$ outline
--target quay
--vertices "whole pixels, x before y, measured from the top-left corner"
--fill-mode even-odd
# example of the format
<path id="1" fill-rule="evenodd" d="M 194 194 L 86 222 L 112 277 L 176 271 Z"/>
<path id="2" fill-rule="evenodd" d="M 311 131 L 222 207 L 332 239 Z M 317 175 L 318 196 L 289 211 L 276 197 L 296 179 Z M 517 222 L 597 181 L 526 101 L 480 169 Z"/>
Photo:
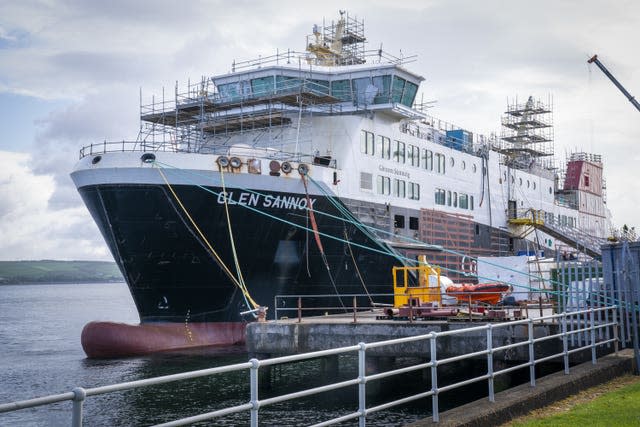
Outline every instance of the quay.
<path id="1" fill-rule="evenodd" d="M 441 333 L 457 331 L 438 340 L 437 354 L 442 357 L 450 357 L 460 354 L 467 354 L 481 351 L 487 348 L 487 334 L 485 330 L 478 330 L 475 326 L 487 324 L 492 325 L 493 348 L 529 340 L 529 322 L 535 339 L 557 335 L 561 324 L 551 320 L 531 322 L 525 321 L 515 324 L 511 323 L 501 326 L 502 322 L 495 322 L 460 320 L 381 320 L 382 311 L 370 311 L 354 314 L 339 314 L 291 319 L 274 320 L 265 322 L 255 322 L 247 325 L 246 334 L 247 351 L 256 358 L 273 357 L 311 352 L 355 345 L 361 342 L 370 343 L 429 334 L 433 332 Z M 429 357 L 429 341 L 409 341 L 391 346 L 378 347 L 370 350 L 369 355 L 375 357 Z M 562 340 L 545 340 L 544 345 L 535 346 L 540 355 L 556 353 L 562 349 Z M 505 357 L 514 361 L 529 360 L 529 350 L 524 346 L 518 346 L 505 353 Z M 470 328 L 468 333 L 459 333 Z"/>

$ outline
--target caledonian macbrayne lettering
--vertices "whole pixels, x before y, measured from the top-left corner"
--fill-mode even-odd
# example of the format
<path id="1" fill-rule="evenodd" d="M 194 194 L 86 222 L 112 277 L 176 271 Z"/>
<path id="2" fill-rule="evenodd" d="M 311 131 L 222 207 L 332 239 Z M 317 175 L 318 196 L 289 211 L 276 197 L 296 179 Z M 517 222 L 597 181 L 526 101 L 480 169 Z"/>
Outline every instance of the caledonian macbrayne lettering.
<path id="1" fill-rule="evenodd" d="M 234 205 L 242 205 L 269 208 L 295 209 L 302 210 L 306 210 L 308 206 L 308 202 L 306 197 L 265 195 L 253 193 L 243 192 L 234 194 L 233 191 L 227 193 L 227 203 Z M 224 204 L 225 200 L 225 192 L 220 192 L 216 201 L 220 204 Z M 310 198 L 312 209 L 316 201 L 316 198 Z"/>

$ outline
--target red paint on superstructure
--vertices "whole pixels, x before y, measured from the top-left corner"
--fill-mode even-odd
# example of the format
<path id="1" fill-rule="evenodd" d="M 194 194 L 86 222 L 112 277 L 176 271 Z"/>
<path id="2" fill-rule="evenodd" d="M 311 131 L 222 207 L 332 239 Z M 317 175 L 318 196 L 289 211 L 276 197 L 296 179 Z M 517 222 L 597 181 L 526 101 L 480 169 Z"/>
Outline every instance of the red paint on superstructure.
<path id="1" fill-rule="evenodd" d="M 238 322 L 224 322 L 190 323 L 186 324 L 176 323 L 148 323 L 135 325 L 111 322 L 94 322 L 87 323 L 83 329 L 81 336 L 81 341 L 83 349 L 89 358 L 110 358 L 135 356 L 170 350 L 175 350 L 216 345 L 225 346 L 244 343 L 246 323 Z"/>
<path id="2" fill-rule="evenodd" d="M 568 161 L 567 166 L 566 175 L 564 185 L 564 190 L 579 190 L 602 196 L 602 165 L 597 163 L 581 160 Z"/>

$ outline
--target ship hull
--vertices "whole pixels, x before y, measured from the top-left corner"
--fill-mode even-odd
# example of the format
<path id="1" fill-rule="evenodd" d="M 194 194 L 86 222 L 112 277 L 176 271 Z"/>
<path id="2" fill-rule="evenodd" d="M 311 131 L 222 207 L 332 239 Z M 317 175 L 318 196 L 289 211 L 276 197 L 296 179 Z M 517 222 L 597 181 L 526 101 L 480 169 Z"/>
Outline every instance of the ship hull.
<path id="1" fill-rule="evenodd" d="M 351 294 L 390 294 L 390 268 L 400 263 L 353 224 L 336 219 L 341 215 L 327 197 L 297 193 L 263 192 L 251 198 L 229 188 L 227 205 L 233 238 L 232 246 L 222 188 L 181 185 L 169 186 L 152 184 L 101 184 L 81 187 L 79 191 L 110 249 L 126 280 L 140 317 L 142 327 L 101 323 L 87 325 L 82 341 L 87 355 L 94 357 L 123 356 L 198 345 L 231 345 L 242 341 L 243 336 L 234 333 L 205 333 L 193 343 L 184 340 L 185 326 L 215 324 L 209 329 L 219 331 L 227 327 L 235 331 L 254 317 L 245 313 L 254 308 L 215 260 L 212 248 L 235 277 L 234 251 L 250 296 L 259 305 L 269 307 L 268 317 L 273 318 L 276 295 L 325 295 L 302 300 L 304 315 L 323 313 L 328 310 L 309 311 L 315 307 L 335 307 L 341 311 L 353 305 Z M 297 297 L 278 300 L 278 317 L 297 315 Z M 314 233 L 306 203 L 313 204 L 318 232 Z M 371 299 L 359 296 L 358 307 L 371 306 Z M 382 296 L 376 302 L 390 302 L 390 296 Z M 139 338 L 148 331 L 149 339 Z"/>
<path id="2" fill-rule="evenodd" d="M 263 188 L 250 189 L 227 186 L 226 206 L 223 188 L 214 186 L 150 183 L 96 183 L 79 186 L 78 190 L 100 230 L 125 278 L 140 317 L 141 325 L 126 325 L 103 322 L 89 324 L 82 337 L 83 348 L 89 357 L 117 357 L 204 345 L 231 345 L 243 342 L 243 334 L 238 332 L 246 322 L 255 320 L 248 312 L 255 308 L 251 301 L 269 308 L 267 318 L 294 317 L 298 315 L 298 295 L 307 295 L 300 300 L 304 315 L 334 313 L 353 309 L 354 300 L 360 309 L 392 302 L 391 270 L 405 259 L 414 259 L 421 251 L 407 249 L 394 252 L 378 237 L 369 232 L 357 221 L 345 219 L 346 204 L 324 193 L 307 194 L 301 180 L 286 193 Z M 439 262 L 437 253 L 429 253 L 428 258 L 445 268 L 448 275 L 455 279 L 464 263 L 464 256 L 449 256 Z M 434 218 L 434 212 L 423 211 L 420 235 L 423 241 L 448 244 L 424 233 L 433 226 L 427 218 Z M 484 253 L 491 252 L 493 236 L 463 249 L 470 255 L 477 249 Z M 236 259 L 248 291 L 246 296 L 229 276 L 237 277 Z M 366 209 L 383 211 L 383 223 L 392 224 L 388 206 L 372 206 Z M 198 336 L 190 340 L 186 334 L 191 325 L 197 325 Z M 464 226 L 470 230 L 474 229 L 473 221 L 465 217 Z M 493 228 L 488 234 L 505 234 Z M 313 218 L 306 206 L 312 206 Z M 222 263 L 230 272 L 223 272 Z"/>

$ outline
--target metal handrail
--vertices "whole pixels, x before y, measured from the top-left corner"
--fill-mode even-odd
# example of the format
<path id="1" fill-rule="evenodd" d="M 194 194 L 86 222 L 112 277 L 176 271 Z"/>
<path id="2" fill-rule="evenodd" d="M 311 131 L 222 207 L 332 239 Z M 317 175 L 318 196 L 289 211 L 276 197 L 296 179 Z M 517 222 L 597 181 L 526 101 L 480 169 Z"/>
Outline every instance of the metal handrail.
<path id="1" fill-rule="evenodd" d="M 120 391 L 248 369 L 250 373 L 250 400 L 246 403 L 161 424 L 160 426 L 180 426 L 239 412 L 251 411 L 251 426 L 257 426 L 259 409 L 272 404 L 351 386 L 358 385 L 359 406 L 357 411 L 316 424 L 326 426 L 357 418 L 360 425 L 365 425 L 366 416 L 374 412 L 422 398 L 432 396 L 432 417 L 434 422 L 439 422 L 438 394 L 481 381 L 488 381 L 489 401 L 495 402 L 494 378 L 520 368 L 530 367 L 530 386 L 535 386 L 535 365 L 555 358 L 564 357 L 564 373 L 569 374 L 569 355 L 591 347 L 593 365 L 597 361 L 596 347 L 613 344 L 616 354 L 618 350 L 618 337 L 617 306 L 608 306 L 495 324 L 490 323 L 468 328 L 401 338 L 378 342 L 368 343 L 262 360 L 255 359 L 242 363 L 86 389 L 80 387 L 74 388 L 71 392 L 9 403 L 0 405 L 0 413 L 71 400 L 73 404 L 72 427 L 82 426 L 83 417 L 82 410 L 83 403 L 87 397 Z M 286 363 L 306 360 L 324 356 L 354 353 L 358 353 L 358 377 L 265 399 L 259 399 L 258 372 L 260 368 Z M 372 381 L 425 368 L 431 369 L 431 390 L 369 408 L 365 404 L 366 384 Z M 396 345 L 413 341 L 430 341 L 430 361 L 391 371 L 366 375 L 366 350 L 386 346 Z M 487 349 L 447 358 L 437 359 L 437 338 L 479 331 L 487 331 Z M 438 376 L 437 369 L 440 365 L 483 355 L 487 356 L 487 372 L 481 375 L 438 388 Z M 533 326 L 536 321 L 561 319 L 562 332 L 553 336 L 562 338 L 564 348 L 561 352 L 536 359 L 534 348 L 535 344 L 549 339 L 549 337 L 534 338 Z M 529 360 L 519 365 L 497 370 L 493 369 L 493 355 L 498 351 L 525 345 L 529 346 Z M 521 324 L 528 324 L 528 340 L 493 348 L 493 329 Z M 590 331 L 590 337 L 582 346 L 569 350 L 567 341 L 569 334 Z M 580 315 L 589 316 L 588 327 L 568 331 L 567 320 Z M 613 322 L 596 324 L 594 313 L 612 311 Z M 596 341 L 596 329 L 613 327 L 613 338 Z"/>

